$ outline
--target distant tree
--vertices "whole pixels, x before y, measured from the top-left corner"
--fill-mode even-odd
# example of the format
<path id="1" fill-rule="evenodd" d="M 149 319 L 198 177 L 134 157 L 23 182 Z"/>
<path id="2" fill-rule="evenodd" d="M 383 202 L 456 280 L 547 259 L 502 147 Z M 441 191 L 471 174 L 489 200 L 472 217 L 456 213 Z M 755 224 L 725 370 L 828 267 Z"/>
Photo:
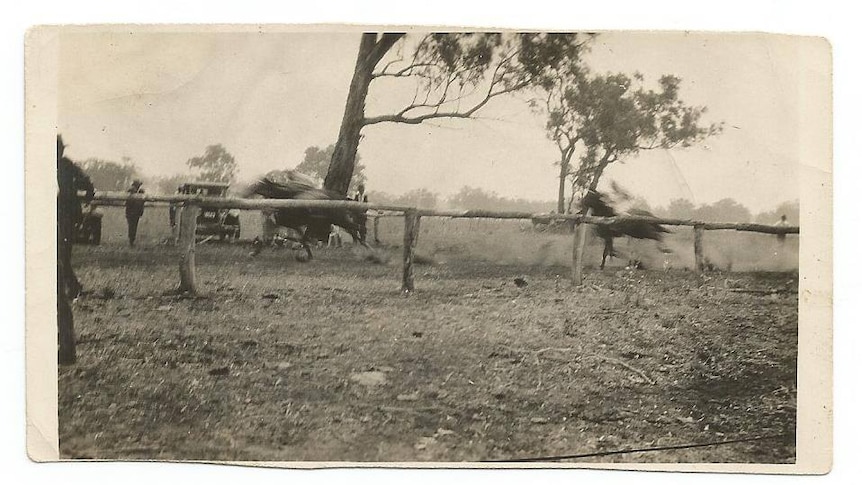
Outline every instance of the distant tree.
<path id="1" fill-rule="evenodd" d="M 395 198 L 392 203 L 396 205 L 429 209 L 433 209 L 437 207 L 439 202 L 439 195 L 424 188 L 410 190 L 402 195 Z M 369 200 L 372 200 L 369 195 Z"/>
<path id="2" fill-rule="evenodd" d="M 468 186 L 463 186 L 458 192 L 447 199 L 447 204 L 451 207 L 466 210 L 486 210 L 519 211 L 538 213 L 544 213 L 552 211 L 554 206 L 553 202 L 541 201 L 533 201 L 520 198 L 514 199 L 501 196 L 494 192 L 488 192 L 480 188 L 476 188 Z"/>
<path id="3" fill-rule="evenodd" d="M 693 219 L 696 208 L 694 203 L 687 199 L 677 198 L 678 199 L 671 200 L 667 207 L 657 211 L 661 216 L 669 218 L 680 219 Z"/>
<path id="4" fill-rule="evenodd" d="M 188 167 L 197 173 L 197 179 L 201 181 L 229 183 L 233 183 L 236 177 L 237 164 L 233 156 L 220 144 L 207 146 L 203 156 L 190 158 L 187 162 Z"/>
<path id="5" fill-rule="evenodd" d="M 589 37 L 574 34 L 508 33 L 434 33 L 423 36 L 412 46 L 411 53 L 404 55 L 405 33 L 371 33 L 362 34 L 338 138 L 324 182 L 324 187 L 346 195 L 354 171 L 355 157 L 361 138 L 361 131 L 365 126 L 387 122 L 418 124 L 428 120 L 444 118 L 470 118 L 495 98 L 545 83 L 555 75 L 555 67 L 562 65 L 570 65 L 578 60 L 584 44 Z M 412 79 L 416 85 L 415 96 L 397 112 L 367 117 L 364 109 L 371 82 L 382 79 Z"/>
<path id="6" fill-rule="evenodd" d="M 745 206 L 730 198 L 724 198 L 712 204 L 699 206 L 694 212 L 693 219 L 708 222 L 732 222 L 747 223 L 751 221 L 752 216 L 750 210 Z"/>
<path id="7" fill-rule="evenodd" d="M 379 191 L 368 191 L 367 194 L 369 202 L 377 204 L 387 204 L 394 205 L 397 197 L 385 192 Z"/>
<path id="8" fill-rule="evenodd" d="M 721 124 L 701 125 L 701 117 L 706 111 L 705 107 L 687 106 L 679 97 L 680 78 L 670 75 L 660 77 L 658 92 L 643 86 L 644 77 L 636 72 L 632 77 L 621 73 L 600 75 L 591 73 L 584 67 L 573 67 L 545 86 L 545 97 L 530 103 L 547 113 L 546 134 L 555 143 L 560 153 L 559 165 L 558 210 L 562 212 L 565 208 L 565 181 L 567 176 L 572 186 L 569 210 L 577 195 L 596 189 L 605 170 L 609 165 L 632 156 L 643 150 L 686 147 L 704 138 L 721 133 Z M 580 153 L 578 166 L 574 168 L 572 162 L 579 149 Z"/>
<path id="9" fill-rule="evenodd" d="M 336 146 L 332 144 L 323 149 L 316 146 L 308 147 L 305 151 L 305 156 L 302 162 L 296 166 L 295 170 L 311 177 L 321 183 L 324 181 Z M 351 176 L 348 192 L 355 192 L 359 184 L 364 184 L 368 181 L 364 172 L 365 166 L 360 163 L 361 156 L 357 153 L 355 157 L 354 173 Z"/>
<path id="10" fill-rule="evenodd" d="M 760 213 L 754 218 L 755 223 L 772 225 L 779 221 L 782 215 L 787 216 L 787 221 L 790 225 L 799 226 L 800 205 L 798 200 L 784 202 L 779 205 L 773 210 Z"/>
<path id="11" fill-rule="evenodd" d="M 176 174 L 175 175 L 154 177 L 152 180 L 150 180 L 148 185 L 152 186 L 157 193 L 167 195 L 175 194 L 179 186 L 190 181 L 188 175 Z"/>
<path id="12" fill-rule="evenodd" d="M 127 157 L 123 157 L 122 162 L 117 162 L 93 158 L 85 160 L 80 166 L 90 178 L 96 190 L 105 191 L 120 191 L 124 190 L 130 186 L 132 181 L 138 176 L 138 172 L 133 162 Z"/>
<path id="13" fill-rule="evenodd" d="M 487 192 L 480 188 L 476 188 L 468 186 L 464 186 L 456 193 L 448 198 L 448 204 L 453 207 L 468 210 L 472 209 L 477 210 L 491 210 L 500 209 L 500 197 L 495 193 L 491 192 Z"/>

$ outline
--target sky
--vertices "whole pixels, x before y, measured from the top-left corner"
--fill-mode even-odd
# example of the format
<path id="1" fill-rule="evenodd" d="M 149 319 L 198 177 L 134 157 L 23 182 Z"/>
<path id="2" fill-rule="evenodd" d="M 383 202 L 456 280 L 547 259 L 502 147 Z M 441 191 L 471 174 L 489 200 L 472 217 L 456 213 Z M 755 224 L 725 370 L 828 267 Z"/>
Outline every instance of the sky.
<path id="1" fill-rule="evenodd" d="M 357 31 L 297 32 L 250 31 L 214 33 L 115 29 L 111 31 L 68 31 L 61 36 L 58 82 L 58 127 L 69 146 L 67 154 L 78 161 L 93 157 L 111 160 L 129 157 L 144 174 L 155 177 L 188 172 L 185 161 L 202 153 L 207 145 L 220 143 L 237 158 L 240 180 L 249 180 L 270 170 L 295 167 L 309 146 L 325 146 L 336 141 L 360 37 Z M 667 73 L 682 77 L 681 98 L 688 104 L 708 107 L 704 122 L 725 122 L 725 132 L 689 148 L 645 152 L 608 168 L 603 183 L 615 180 L 656 207 L 676 198 L 687 198 L 700 205 L 731 197 L 758 213 L 799 197 L 800 133 L 801 120 L 800 92 L 811 87 L 828 90 L 831 80 L 828 70 L 809 69 L 812 63 L 801 58 L 799 43 L 817 44 L 817 40 L 755 34 L 713 34 L 606 32 L 597 38 L 585 60 L 595 72 L 643 73 L 648 83 Z M 530 110 L 523 95 L 494 100 L 473 120 L 442 120 L 421 125 L 381 124 L 365 127 L 359 150 L 368 178 L 368 189 L 398 194 L 423 187 L 447 197 L 467 185 L 514 198 L 551 201 L 556 197 L 557 149 L 545 136 L 543 118 Z M 372 83 L 367 102 L 366 115 L 386 114 L 411 95 L 415 86 L 409 81 Z M 823 57 L 828 59 L 828 44 L 821 44 Z"/>

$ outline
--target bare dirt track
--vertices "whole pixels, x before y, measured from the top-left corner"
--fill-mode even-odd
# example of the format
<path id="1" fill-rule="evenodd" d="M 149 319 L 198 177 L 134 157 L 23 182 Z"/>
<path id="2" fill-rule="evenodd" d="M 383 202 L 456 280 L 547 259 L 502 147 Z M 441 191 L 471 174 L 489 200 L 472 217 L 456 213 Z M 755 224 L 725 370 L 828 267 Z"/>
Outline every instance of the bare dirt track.
<path id="1" fill-rule="evenodd" d="M 795 459 L 797 316 L 796 276 L 792 273 L 712 273 L 701 277 L 686 271 L 588 270 L 584 287 L 572 288 L 566 267 L 490 263 L 452 255 L 416 269 L 416 293 L 406 298 L 399 291 L 398 249 L 389 265 L 372 264 L 347 249 L 320 250 L 312 263 L 296 263 L 289 251 L 268 251 L 253 259 L 242 245 L 205 245 L 198 247 L 198 278 L 206 293 L 197 299 L 164 294 L 177 283 L 177 261 L 172 248 L 154 245 L 131 249 L 117 243 L 96 247 L 75 247 L 75 263 L 87 293 L 74 304 L 79 363 L 59 369 L 60 446 L 63 458 L 330 461 L 471 461 L 522 458 L 708 442 L 784 433 L 784 438 L 692 449 L 598 457 L 590 461 L 639 462 L 737 462 L 792 463 Z"/>

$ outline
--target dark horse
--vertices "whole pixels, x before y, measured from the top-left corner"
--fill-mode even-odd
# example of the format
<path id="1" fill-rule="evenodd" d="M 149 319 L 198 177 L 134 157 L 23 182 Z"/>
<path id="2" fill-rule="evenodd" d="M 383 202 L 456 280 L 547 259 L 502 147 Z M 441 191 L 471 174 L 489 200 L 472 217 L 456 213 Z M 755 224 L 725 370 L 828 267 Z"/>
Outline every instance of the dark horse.
<path id="1" fill-rule="evenodd" d="M 616 256 L 613 245 L 613 239 L 624 236 L 640 239 L 650 239 L 661 243 L 664 233 L 671 232 L 657 223 L 645 221 L 622 221 L 606 225 L 595 225 L 595 234 L 604 241 L 604 248 L 600 268 L 604 270 L 606 258 Z M 631 209 L 621 214 L 614 208 L 607 195 L 597 191 L 590 190 L 581 201 L 581 213 L 586 213 L 590 208 L 592 216 L 603 217 L 613 217 L 621 215 L 625 215 L 655 217 L 649 211 L 638 209 Z M 621 191 L 618 187 L 614 186 L 614 191 L 625 200 L 631 197 Z"/>
<path id="2" fill-rule="evenodd" d="M 275 210 L 274 217 L 276 225 L 293 229 L 301 235 L 300 239 L 288 238 L 301 244 L 309 260 L 313 258 L 309 242 L 315 239 L 320 240 L 328 236 L 332 225 L 340 226 L 355 240 L 365 247 L 369 247 L 362 236 L 362 229 L 366 221 L 365 211 L 361 210 L 310 208 L 289 208 Z M 271 199 L 320 200 L 348 200 L 331 191 L 317 188 L 311 180 L 290 170 L 285 181 L 278 182 L 266 177 L 262 178 L 249 187 L 244 196 L 258 195 Z M 259 254 L 265 244 L 257 237 L 254 243 L 255 247 L 253 255 Z"/>

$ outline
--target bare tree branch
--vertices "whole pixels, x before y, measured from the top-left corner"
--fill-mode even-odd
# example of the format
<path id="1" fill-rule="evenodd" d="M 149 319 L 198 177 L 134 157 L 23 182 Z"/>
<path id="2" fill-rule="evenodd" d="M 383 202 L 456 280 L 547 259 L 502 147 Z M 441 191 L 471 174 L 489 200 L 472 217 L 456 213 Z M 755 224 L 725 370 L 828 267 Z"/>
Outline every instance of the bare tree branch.
<path id="1" fill-rule="evenodd" d="M 421 115 L 411 116 L 406 116 L 410 109 L 394 115 L 384 115 L 372 117 L 366 117 L 363 121 L 363 125 L 371 125 L 386 122 L 395 122 L 409 124 L 419 124 L 426 120 L 438 118 L 470 118 L 477 111 L 486 105 L 493 98 L 515 91 L 525 86 L 519 84 L 511 87 L 493 91 L 493 87 L 489 91 L 484 98 L 465 111 L 450 111 L 442 112 L 438 111 Z M 413 108 L 423 107 L 417 106 Z"/>
<path id="2" fill-rule="evenodd" d="M 425 67 L 433 67 L 434 63 L 413 63 L 397 71 L 391 72 L 387 72 L 387 70 L 390 66 L 403 61 L 403 59 L 397 59 L 389 63 L 380 71 L 373 74 L 371 78 L 375 79 L 383 77 L 409 77 L 414 75 L 413 70 Z"/>
<path id="3" fill-rule="evenodd" d="M 392 47 L 397 42 L 407 34 L 403 33 L 384 33 L 377 41 L 373 49 L 369 54 L 367 61 L 371 63 L 371 65 L 376 65 Z"/>

